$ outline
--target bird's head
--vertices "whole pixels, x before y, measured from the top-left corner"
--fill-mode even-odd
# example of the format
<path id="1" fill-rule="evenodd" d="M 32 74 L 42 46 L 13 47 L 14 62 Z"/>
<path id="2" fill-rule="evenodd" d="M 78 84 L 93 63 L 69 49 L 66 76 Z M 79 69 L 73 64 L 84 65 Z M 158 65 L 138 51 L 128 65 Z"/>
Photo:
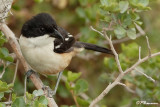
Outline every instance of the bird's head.
<path id="1" fill-rule="evenodd" d="M 58 31 L 57 25 L 53 18 L 48 14 L 46 13 L 40 13 L 29 20 L 24 24 L 21 31 L 22 35 L 26 37 L 27 38 L 34 38 L 46 35 L 49 35 L 49 37 L 56 38 L 60 39 L 60 40 L 64 41 L 64 38 Z"/>

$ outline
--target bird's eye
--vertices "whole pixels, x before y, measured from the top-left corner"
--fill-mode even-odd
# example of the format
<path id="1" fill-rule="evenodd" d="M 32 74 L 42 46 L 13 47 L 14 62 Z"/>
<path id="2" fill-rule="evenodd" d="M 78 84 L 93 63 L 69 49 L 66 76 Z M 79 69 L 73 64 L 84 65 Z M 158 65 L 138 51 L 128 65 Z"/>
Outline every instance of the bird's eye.
<path id="1" fill-rule="evenodd" d="M 40 31 L 44 32 L 46 30 L 42 27 L 41 26 Z"/>

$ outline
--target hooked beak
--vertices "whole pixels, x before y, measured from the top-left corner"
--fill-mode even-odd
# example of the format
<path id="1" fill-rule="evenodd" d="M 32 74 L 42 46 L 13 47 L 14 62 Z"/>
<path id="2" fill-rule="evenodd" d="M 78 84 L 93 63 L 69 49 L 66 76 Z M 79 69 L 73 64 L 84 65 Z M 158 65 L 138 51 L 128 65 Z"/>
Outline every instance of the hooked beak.
<path id="1" fill-rule="evenodd" d="M 64 38 L 55 28 L 54 31 L 51 35 L 51 36 L 59 39 L 63 41 L 64 43 Z"/>

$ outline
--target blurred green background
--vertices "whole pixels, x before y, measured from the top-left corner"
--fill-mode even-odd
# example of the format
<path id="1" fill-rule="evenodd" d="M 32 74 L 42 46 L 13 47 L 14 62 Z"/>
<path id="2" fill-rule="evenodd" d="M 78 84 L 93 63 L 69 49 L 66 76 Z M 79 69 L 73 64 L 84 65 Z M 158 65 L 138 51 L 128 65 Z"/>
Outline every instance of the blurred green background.
<path id="1" fill-rule="evenodd" d="M 89 28 L 92 26 L 102 31 L 102 26 L 107 26 L 108 23 L 102 21 L 104 16 L 107 21 L 107 14 L 106 16 L 101 14 L 100 5 L 100 0 L 14 0 L 14 2 L 11 10 L 13 14 L 8 17 L 6 21 L 9 26 L 13 31 L 18 38 L 21 33 L 21 28 L 23 24 L 27 20 L 39 13 L 44 12 L 50 13 L 56 21 L 58 25 L 62 27 L 75 36 L 76 39 L 85 42 L 92 43 L 106 47 L 110 47 L 106 44 L 106 40 L 97 33 L 96 33 Z M 135 101 L 160 102 L 160 83 L 159 85 L 160 77 L 160 58 L 159 56 L 141 64 L 138 68 L 156 80 L 155 84 L 144 76 L 134 71 L 128 74 L 122 81 L 124 83 L 134 92 L 128 92 L 125 88 L 121 86 L 117 86 L 110 91 L 110 92 L 99 104 L 100 107 L 131 107 L 138 106 Z M 77 81 L 68 81 L 68 83 L 72 83 L 79 84 L 76 82 L 82 79 L 84 87 L 80 91 L 84 93 L 89 96 L 88 100 L 84 103 L 79 101 L 81 107 L 86 107 L 90 101 L 99 95 L 107 86 L 111 82 L 116 78 L 119 73 L 116 66 L 115 62 L 112 56 L 90 51 L 86 51 L 81 53 L 74 57 L 70 65 L 66 70 L 64 74 L 65 77 L 68 78 L 68 71 L 72 71 L 72 73 L 77 73 L 81 72 L 81 75 Z M 139 12 L 140 21 L 144 23 L 141 25 L 149 39 L 152 51 L 153 52 L 157 52 L 160 48 L 159 42 L 160 38 L 160 0 L 150 0 L 149 6 L 152 10 Z M 142 36 L 136 39 L 114 45 L 117 52 L 119 53 L 122 66 L 123 69 L 125 69 L 132 65 L 138 58 L 138 46 L 142 46 L 142 56 L 148 55 L 148 51 L 145 38 L 146 37 Z M 67 81 L 61 81 L 57 94 L 54 97 L 57 103 L 61 107 L 66 107 L 70 106 L 75 105 L 75 103 L 71 93 L 71 89 L 67 87 Z M 22 71 L 24 70 L 20 63 L 18 70 L 16 81 L 13 88 L 14 92 L 17 96 L 22 96 L 24 87 L 24 75 Z M 2 80 L 8 83 L 10 83 L 14 74 L 15 64 L 13 61 L 7 68 Z M 45 85 L 49 85 L 53 89 L 56 82 L 56 76 L 50 76 L 46 77 L 41 75 L 40 76 Z M 28 83 L 28 92 L 31 93 L 36 89 L 30 80 Z M 12 53 L 12 50 L 9 45 L 6 43 L 3 45 L 8 48 L 9 52 Z M 113 36 L 112 39 L 117 40 L 118 36 Z M 2 71 L 3 67 L 1 64 L 0 70 Z M 79 94 L 76 94 L 78 99 Z M 7 94 L 5 98 L 8 98 Z M 139 105 L 142 107 L 145 105 Z M 136 30 L 137 34 L 139 32 Z"/>

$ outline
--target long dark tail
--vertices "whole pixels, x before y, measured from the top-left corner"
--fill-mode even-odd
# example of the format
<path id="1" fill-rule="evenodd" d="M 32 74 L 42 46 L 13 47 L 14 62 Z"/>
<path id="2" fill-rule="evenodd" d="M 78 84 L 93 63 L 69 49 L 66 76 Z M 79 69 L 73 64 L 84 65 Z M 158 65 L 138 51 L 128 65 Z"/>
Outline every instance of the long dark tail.
<path id="1" fill-rule="evenodd" d="M 99 46 L 93 44 L 81 42 L 75 42 L 74 46 L 80 48 L 84 48 L 88 50 L 91 50 L 104 53 L 111 54 L 113 55 L 113 52 L 109 49 Z"/>

